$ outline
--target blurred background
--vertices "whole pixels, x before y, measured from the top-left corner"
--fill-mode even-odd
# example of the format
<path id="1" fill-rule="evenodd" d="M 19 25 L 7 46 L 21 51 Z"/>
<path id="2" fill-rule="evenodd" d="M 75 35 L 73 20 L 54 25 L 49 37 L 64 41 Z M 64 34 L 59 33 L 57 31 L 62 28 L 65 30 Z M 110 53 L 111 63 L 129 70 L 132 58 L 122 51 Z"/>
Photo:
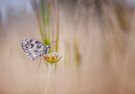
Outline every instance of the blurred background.
<path id="1" fill-rule="evenodd" d="M 135 37 L 135 10 L 134 12 L 135 4 L 135 0 L 0 0 L 0 94 L 134 94 L 135 92 Z M 49 22 L 46 28 L 50 28 L 52 40 L 59 40 L 58 52 L 62 55 L 62 59 L 53 67 L 48 67 L 41 57 L 34 61 L 31 61 L 27 59 L 23 51 L 20 43 L 22 38 L 30 38 L 42 41 L 40 30 L 40 23 L 43 19 L 39 20 L 44 10 L 39 10 L 43 7 L 46 10 L 46 3 L 50 2 L 51 11 L 49 17 Z"/>

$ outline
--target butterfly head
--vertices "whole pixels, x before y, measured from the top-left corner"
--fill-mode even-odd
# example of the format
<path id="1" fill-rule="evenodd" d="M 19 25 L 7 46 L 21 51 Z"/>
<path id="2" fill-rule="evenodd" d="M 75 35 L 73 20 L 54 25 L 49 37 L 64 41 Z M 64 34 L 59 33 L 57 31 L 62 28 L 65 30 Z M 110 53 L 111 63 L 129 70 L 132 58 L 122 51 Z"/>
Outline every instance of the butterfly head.
<path id="1" fill-rule="evenodd" d="M 49 45 L 50 46 L 46 46 L 47 50 L 47 55 L 49 53 L 51 46 Z"/>
<path id="2" fill-rule="evenodd" d="M 47 55 L 50 51 L 51 47 L 55 42 L 56 44 L 56 41 L 53 41 L 50 45 L 46 46 L 47 50 Z"/>

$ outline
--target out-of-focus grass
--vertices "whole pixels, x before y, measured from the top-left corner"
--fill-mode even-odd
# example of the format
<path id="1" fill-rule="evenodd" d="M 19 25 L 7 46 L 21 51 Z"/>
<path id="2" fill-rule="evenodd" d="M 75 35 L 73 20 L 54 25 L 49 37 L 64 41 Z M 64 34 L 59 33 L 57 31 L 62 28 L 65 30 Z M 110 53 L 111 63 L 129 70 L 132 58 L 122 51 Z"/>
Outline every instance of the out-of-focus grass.
<path id="1" fill-rule="evenodd" d="M 75 35 L 74 37 L 74 56 L 75 62 L 76 64 L 80 64 L 81 62 L 81 55 L 79 51 L 79 47 L 78 49 L 79 45 L 79 42 L 77 37 Z"/>
<path id="2" fill-rule="evenodd" d="M 35 12 L 35 14 L 37 18 L 39 27 L 42 40 L 45 45 L 50 45 L 51 43 L 51 33 L 49 25 L 50 17 L 50 13 L 51 9 L 50 2 L 48 2 L 44 0 L 40 0 L 40 4 L 41 4 L 39 13 L 38 11 L 38 5 L 37 7 L 36 2 L 34 2 L 35 4 L 34 3 L 37 12 Z"/>
<path id="3" fill-rule="evenodd" d="M 134 11 L 130 10 L 127 6 L 119 6 L 122 7 L 118 10 L 119 5 L 116 5 L 110 1 L 96 0 L 98 3 L 94 1 L 90 3 L 81 0 L 74 6 L 70 6 L 74 9 L 69 10 L 68 6 L 57 5 L 57 10 L 55 4 L 59 4 L 52 1 L 50 4 L 52 6 L 49 8 L 42 3 L 41 6 L 36 6 L 41 9 L 36 14 L 37 16 L 34 15 L 30 16 L 25 16 L 24 22 L 20 22 L 20 24 L 10 22 L 11 24 L 7 29 L 8 34 L 2 35 L 6 37 L 1 38 L 0 55 L 0 93 L 3 94 L 49 94 L 101 94 L 133 94 L 135 91 L 134 89 L 135 85 L 135 75 L 134 77 L 135 69 L 134 58 L 135 54 L 134 39 L 134 23 L 134 17 Z M 23 37 L 27 37 L 41 39 L 45 43 L 43 44 L 49 45 L 53 39 L 56 43 L 53 51 L 57 51 L 65 57 L 57 64 L 57 68 L 55 69 L 45 66 L 40 58 L 32 62 L 29 61 L 25 56 L 20 45 L 20 41 Z M 40 61 L 41 62 L 40 69 L 39 66 Z M 79 63 L 79 69 L 77 65 L 77 64 Z M 44 0 L 40 1 L 44 3 Z"/>
<path id="4" fill-rule="evenodd" d="M 56 52 L 59 52 L 59 36 L 60 38 L 59 34 L 60 36 L 59 31 L 60 33 L 59 26 L 59 7 L 57 11 L 58 12 L 57 15 L 57 21 L 56 25 L 57 23 L 56 27 L 57 25 L 56 29 L 57 27 L 56 32 L 56 49 L 55 47 Z"/>

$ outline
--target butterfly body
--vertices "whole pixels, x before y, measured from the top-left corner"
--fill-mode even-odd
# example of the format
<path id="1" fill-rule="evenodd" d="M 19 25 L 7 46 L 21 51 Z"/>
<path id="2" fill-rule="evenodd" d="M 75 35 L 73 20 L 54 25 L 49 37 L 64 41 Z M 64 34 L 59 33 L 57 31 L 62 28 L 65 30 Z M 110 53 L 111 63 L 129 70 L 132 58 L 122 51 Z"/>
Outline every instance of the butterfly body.
<path id="1" fill-rule="evenodd" d="M 22 47 L 24 51 L 24 52 L 29 59 L 31 60 L 35 60 L 37 58 L 49 53 L 50 47 L 51 46 L 47 46 L 42 43 L 39 41 L 32 39 L 26 38 L 22 40 L 21 43 Z"/>

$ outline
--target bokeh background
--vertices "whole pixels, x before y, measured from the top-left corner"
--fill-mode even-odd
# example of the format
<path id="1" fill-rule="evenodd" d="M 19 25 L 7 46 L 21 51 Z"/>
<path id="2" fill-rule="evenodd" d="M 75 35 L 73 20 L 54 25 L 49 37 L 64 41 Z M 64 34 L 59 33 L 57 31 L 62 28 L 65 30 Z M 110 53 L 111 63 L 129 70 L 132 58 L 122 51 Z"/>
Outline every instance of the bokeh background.
<path id="1" fill-rule="evenodd" d="M 135 92 L 135 26 L 135 0 L 49 0 L 53 2 L 52 8 L 51 18 L 49 26 L 54 34 L 53 36 L 55 40 L 55 34 L 57 29 L 59 29 L 59 52 L 62 56 L 62 58 L 54 67 L 50 67 L 40 58 L 34 61 L 31 61 L 27 59 L 23 51 L 20 43 L 22 38 L 29 38 L 36 39 L 42 41 L 39 27 L 36 14 L 38 14 L 40 10 L 38 10 L 41 5 L 41 0 L 0 0 L 0 94 L 134 94 Z M 59 22 L 59 25 L 57 26 L 56 22 Z M 59 19 L 56 18 L 59 14 Z"/>

